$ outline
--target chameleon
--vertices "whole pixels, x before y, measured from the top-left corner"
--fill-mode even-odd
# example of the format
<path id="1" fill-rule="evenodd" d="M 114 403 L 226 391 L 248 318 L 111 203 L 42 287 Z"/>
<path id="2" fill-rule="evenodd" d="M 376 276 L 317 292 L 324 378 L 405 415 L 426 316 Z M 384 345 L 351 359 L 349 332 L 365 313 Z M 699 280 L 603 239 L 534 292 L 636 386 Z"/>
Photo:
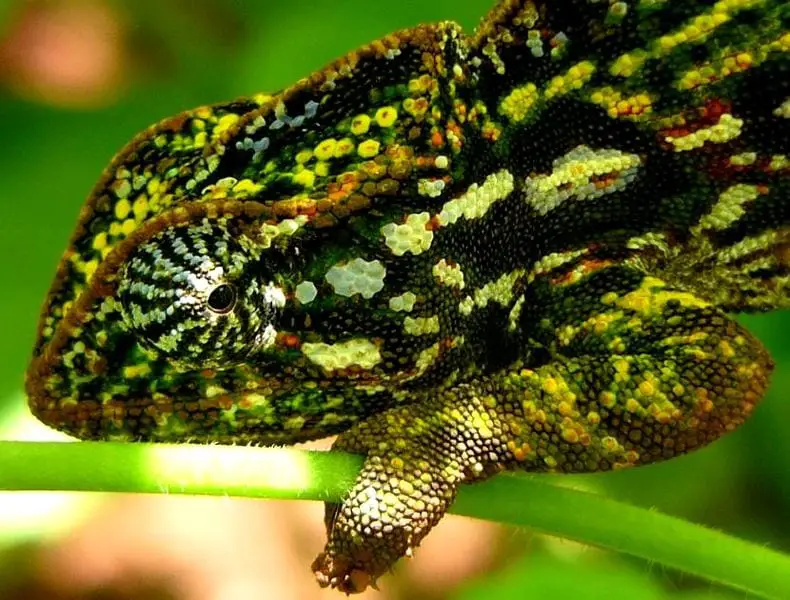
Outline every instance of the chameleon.
<path id="1" fill-rule="evenodd" d="M 790 2 L 777 0 L 502 0 L 470 35 L 453 22 L 421 25 L 383 37 L 278 92 L 197 108 L 166 119 L 136 136 L 110 163 L 86 201 L 43 308 L 26 384 L 31 411 L 43 422 L 80 439 L 266 445 L 291 444 L 337 434 L 333 450 L 364 455 L 362 470 L 343 502 L 326 504 L 327 545 L 311 566 L 319 583 L 347 593 L 363 591 L 415 548 L 450 507 L 460 486 L 506 471 L 577 473 L 606 471 L 665 460 L 707 445 L 746 421 L 765 392 L 774 363 L 759 341 L 733 318 L 738 313 L 787 308 L 790 295 Z"/>

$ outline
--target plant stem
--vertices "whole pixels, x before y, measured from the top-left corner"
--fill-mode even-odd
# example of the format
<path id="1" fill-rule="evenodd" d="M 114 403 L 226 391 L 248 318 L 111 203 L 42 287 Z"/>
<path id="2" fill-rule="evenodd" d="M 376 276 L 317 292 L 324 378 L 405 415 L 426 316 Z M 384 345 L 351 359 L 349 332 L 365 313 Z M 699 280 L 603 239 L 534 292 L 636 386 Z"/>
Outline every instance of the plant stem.
<path id="1" fill-rule="evenodd" d="M 0 490 L 43 490 L 199 494 L 338 501 L 353 482 L 362 460 L 346 454 L 284 449 L 216 446 L 112 443 L 0 442 Z M 678 569 L 745 592 L 772 599 L 790 598 L 790 557 L 771 550 L 677 518 L 596 495 L 549 483 L 550 476 L 504 476 L 483 483 L 463 487 L 453 508 L 454 513 L 529 527 L 535 530 L 622 552 Z"/>

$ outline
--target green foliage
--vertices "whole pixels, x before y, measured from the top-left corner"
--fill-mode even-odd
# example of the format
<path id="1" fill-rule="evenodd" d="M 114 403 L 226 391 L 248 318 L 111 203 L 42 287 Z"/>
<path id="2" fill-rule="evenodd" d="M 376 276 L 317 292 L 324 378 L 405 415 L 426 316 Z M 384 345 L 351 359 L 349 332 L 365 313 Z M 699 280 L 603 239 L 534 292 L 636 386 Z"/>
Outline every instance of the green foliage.
<path id="1" fill-rule="evenodd" d="M 62 443 L 56 442 L 0 442 L 0 462 L 7 466 L 0 474 L 0 490 L 63 490 L 148 493 L 157 492 L 313 500 L 338 502 L 350 488 L 362 462 L 356 457 L 340 453 L 243 447 L 124 444 L 105 442 Z M 532 528 L 537 531 L 619 551 L 764 598 L 779 600 L 790 596 L 790 556 L 648 509 L 636 507 L 595 494 L 550 483 L 562 480 L 555 476 L 505 475 L 462 489 L 451 512 Z M 569 583 L 541 575 L 545 592 L 584 593 L 613 586 L 623 594 L 635 586 L 636 574 L 611 570 Z M 634 597 L 661 598 L 658 587 L 652 581 Z M 512 579 L 503 585 L 514 586 Z"/>

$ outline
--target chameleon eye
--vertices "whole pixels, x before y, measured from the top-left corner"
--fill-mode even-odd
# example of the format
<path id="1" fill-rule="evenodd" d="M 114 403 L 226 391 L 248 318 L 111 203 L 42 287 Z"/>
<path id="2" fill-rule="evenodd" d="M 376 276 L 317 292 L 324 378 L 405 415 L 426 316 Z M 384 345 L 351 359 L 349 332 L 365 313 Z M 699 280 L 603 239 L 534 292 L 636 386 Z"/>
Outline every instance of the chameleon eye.
<path id="1" fill-rule="evenodd" d="M 254 355 L 272 346 L 277 333 L 276 324 L 286 300 L 283 292 L 264 277 L 266 269 L 262 267 L 260 250 L 250 239 L 238 234 L 234 237 L 226 223 L 205 221 L 201 223 L 166 229 L 136 248 L 120 273 L 117 294 L 125 327 L 137 335 L 138 343 L 183 369 L 194 369 L 207 367 L 228 368 L 254 359 Z"/>
<path id="2" fill-rule="evenodd" d="M 207 303 L 209 309 L 218 314 L 226 314 L 232 311 L 236 303 L 237 298 L 235 289 L 232 285 L 224 283 L 219 285 L 212 290 L 208 296 Z"/>

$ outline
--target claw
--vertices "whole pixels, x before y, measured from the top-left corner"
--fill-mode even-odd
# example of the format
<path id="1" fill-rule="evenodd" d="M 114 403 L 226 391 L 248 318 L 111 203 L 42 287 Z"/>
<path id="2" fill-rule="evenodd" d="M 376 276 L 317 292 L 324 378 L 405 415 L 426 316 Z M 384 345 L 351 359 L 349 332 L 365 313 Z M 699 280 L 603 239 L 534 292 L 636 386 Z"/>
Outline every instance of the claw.
<path id="1" fill-rule="evenodd" d="M 318 583 L 322 588 L 329 587 L 336 589 L 348 595 L 364 592 L 369 587 L 378 590 L 377 582 L 368 572 L 363 569 L 353 567 L 350 561 L 339 558 L 335 558 L 325 553 L 321 553 L 315 560 L 311 567 Z"/>

